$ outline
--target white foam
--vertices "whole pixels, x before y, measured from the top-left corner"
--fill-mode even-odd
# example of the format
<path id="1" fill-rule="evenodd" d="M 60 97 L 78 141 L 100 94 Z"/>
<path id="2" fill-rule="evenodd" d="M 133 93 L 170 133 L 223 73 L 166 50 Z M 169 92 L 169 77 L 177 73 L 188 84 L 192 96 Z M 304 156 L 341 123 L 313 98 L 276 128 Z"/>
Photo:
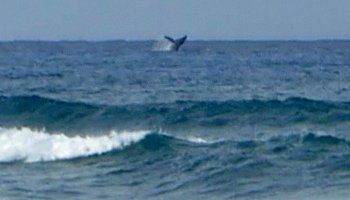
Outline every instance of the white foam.
<path id="1" fill-rule="evenodd" d="M 206 139 L 200 138 L 201 137 L 189 136 L 191 137 L 187 137 L 186 140 L 193 143 L 204 144 L 212 144 L 220 141 L 210 141 Z"/>
<path id="2" fill-rule="evenodd" d="M 197 136 L 191 136 L 183 137 L 179 136 L 181 137 L 176 137 L 176 138 L 181 140 L 185 140 L 192 143 L 203 144 L 211 144 L 217 142 L 215 141 L 210 141 Z M 173 137 L 172 135 L 166 132 L 163 132 L 161 128 L 158 131 L 159 134 L 166 136 Z"/>
<path id="3" fill-rule="evenodd" d="M 144 138 L 149 133 L 145 131 L 125 132 L 118 133 L 114 131 L 107 135 L 97 136 L 76 136 L 70 137 L 62 133 L 58 134 L 50 134 L 42 130 L 32 130 L 28 128 L 13 128 L 9 129 L 0 127 L 0 162 L 9 162 L 18 160 L 22 160 L 26 162 L 51 161 L 96 155 L 108 152 L 115 149 L 120 149 Z"/>
<path id="4" fill-rule="evenodd" d="M 164 41 L 156 41 L 153 46 L 152 50 L 155 51 L 170 51 L 172 48 L 172 44 L 170 42 Z"/>

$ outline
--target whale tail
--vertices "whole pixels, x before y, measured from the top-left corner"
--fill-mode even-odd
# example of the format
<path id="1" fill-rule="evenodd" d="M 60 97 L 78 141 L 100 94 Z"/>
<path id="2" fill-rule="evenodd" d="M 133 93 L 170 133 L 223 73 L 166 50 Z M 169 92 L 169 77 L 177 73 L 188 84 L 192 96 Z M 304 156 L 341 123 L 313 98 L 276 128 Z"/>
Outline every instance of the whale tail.
<path id="1" fill-rule="evenodd" d="M 186 36 L 176 39 L 176 40 L 168 36 L 164 36 L 164 38 L 168 40 L 168 41 L 172 43 L 172 49 L 176 51 L 178 51 L 180 47 L 184 44 L 187 38 L 187 35 L 184 35 Z"/>

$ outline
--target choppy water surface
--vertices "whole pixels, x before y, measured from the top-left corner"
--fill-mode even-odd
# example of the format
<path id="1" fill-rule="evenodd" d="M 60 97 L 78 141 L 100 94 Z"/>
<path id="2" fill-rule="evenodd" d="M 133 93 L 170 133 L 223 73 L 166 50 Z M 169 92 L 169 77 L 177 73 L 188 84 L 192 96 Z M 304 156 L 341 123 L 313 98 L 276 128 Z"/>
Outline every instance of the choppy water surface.
<path id="1" fill-rule="evenodd" d="M 350 182 L 350 41 L 280 42 L 188 42 L 179 53 L 154 49 L 153 41 L 137 42 L 114 41 L 100 42 L 23 42 L 0 42 L 0 199 L 330 199 L 348 199 Z"/>

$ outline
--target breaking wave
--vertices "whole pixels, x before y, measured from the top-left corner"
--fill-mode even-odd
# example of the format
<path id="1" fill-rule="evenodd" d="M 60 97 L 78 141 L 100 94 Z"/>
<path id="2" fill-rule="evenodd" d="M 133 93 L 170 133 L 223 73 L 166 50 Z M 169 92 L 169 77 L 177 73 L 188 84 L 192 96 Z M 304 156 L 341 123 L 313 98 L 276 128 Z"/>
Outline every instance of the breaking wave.
<path id="1" fill-rule="evenodd" d="M 102 154 L 117 149 L 121 149 L 129 145 L 142 139 L 147 135 L 147 131 L 129 132 L 118 133 L 113 131 L 108 135 L 96 136 L 75 136 L 71 137 L 62 133 L 58 134 L 50 134 L 42 130 L 32 130 L 28 128 L 0 128 L 0 162 L 22 161 L 27 162 L 50 161 L 76 158 Z"/>

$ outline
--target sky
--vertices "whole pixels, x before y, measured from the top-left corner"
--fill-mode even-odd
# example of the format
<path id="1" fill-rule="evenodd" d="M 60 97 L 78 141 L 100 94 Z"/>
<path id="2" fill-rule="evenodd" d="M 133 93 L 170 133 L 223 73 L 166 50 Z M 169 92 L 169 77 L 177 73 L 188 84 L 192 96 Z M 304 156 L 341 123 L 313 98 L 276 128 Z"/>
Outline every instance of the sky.
<path id="1" fill-rule="evenodd" d="M 165 35 L 179 37 L 186 34 L 193 40 L 295 40 L 340 39 L 350 39 L 350 0 L 345 0 L 0 0 L 0 40 L 6 41 L 11 40 L 111 40 L 119 39 L 138 40 L 158 39 Z"/>

